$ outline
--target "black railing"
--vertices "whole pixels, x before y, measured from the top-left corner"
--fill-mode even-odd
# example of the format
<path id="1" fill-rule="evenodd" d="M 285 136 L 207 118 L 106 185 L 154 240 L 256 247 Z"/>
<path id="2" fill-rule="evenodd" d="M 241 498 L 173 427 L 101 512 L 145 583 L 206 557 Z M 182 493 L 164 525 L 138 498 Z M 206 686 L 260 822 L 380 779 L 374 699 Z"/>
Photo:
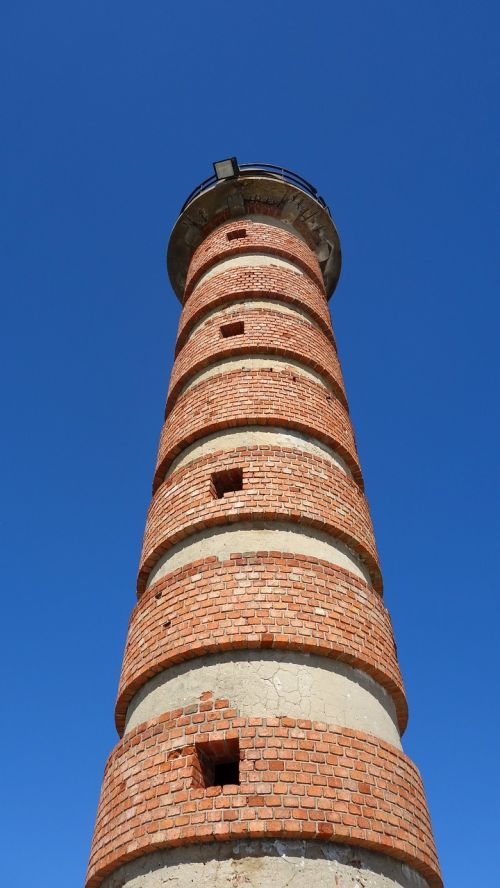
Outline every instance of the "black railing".
<path id="1" fill-rule="evenodd" d="M 331 215 L 328 206 L 322 197 L 318 195 L 317 189 L 310 183 L 301 176 L 285 168 L 271 164 L 259 163 L 251 163 L 247 164 L 239 164 L 239 172 L 238 176 L 243 176 L 250 175 L 255 172 L 261 176 L 265 176 L 287 182 L 297 187 L 312 197 Z M 220 181 L 228 181 L 226 180 L 219 180 L 215 174 L 214 174 L 199 184 L 190 194 L 181 209 L 181 214 L 197 196 L 216 185 Z"/>

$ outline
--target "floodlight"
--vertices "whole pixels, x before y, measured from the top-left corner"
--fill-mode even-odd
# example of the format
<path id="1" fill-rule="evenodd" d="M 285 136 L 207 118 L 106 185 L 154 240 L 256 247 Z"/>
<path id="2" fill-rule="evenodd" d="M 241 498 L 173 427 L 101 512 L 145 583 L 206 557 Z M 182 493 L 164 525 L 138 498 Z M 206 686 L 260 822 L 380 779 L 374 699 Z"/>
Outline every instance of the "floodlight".
<path id="1" fill-rule="evenodd" d="M 218 180 L 223 180 L 237 177 L 239 174 L 239 169 L 237 161 L 235 157 L 221 160 L 213 163 L 215 174 Z"/>

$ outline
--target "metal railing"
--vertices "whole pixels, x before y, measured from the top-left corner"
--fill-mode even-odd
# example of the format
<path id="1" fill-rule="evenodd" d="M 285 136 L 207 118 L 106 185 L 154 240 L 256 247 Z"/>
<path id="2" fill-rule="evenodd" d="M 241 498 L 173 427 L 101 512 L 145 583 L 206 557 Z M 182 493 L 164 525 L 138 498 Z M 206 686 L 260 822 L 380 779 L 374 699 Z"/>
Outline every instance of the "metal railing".
<path id="1" fill-rule="evenodd" d="M 239 164 L 239 173 L 236 178 L 254 173 L 271 178 L 287 182 L 297 187 L 312 197 L 331 215 L 328 206 L 322 197 L 318 195 L 317 189 L 303 177 L 283 167 L 271 164 L 259 163 L 250 163 L 246 164 Z M 198 185 L 189 195 L 182 207 L 180 212 L 182 213 L 197 196 L 216 185 L 220 181 L 229 181 L 227 180 L 219 180 L 215 174 L 214 174 Z"/>

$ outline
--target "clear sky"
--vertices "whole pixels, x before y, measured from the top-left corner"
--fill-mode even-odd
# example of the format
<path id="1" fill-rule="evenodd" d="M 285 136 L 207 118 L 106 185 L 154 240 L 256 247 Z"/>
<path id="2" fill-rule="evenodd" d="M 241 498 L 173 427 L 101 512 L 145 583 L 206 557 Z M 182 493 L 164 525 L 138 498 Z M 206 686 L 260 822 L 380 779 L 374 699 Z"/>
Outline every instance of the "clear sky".
<path id="1" fill-rule="evenodd" d="M 447 887 L 462 888 L 494 882 L 493 846 L 498 837 L 498 479 L 498 403 L 499 3 L 492 0 L 368 0 L 252 3 L 103 0 L 4 3 L 0 33 L 0 72 L 4 86 L 0 148 L 2 239 L 3 482 L 2 779 L 1 799 L 2 883 L 9 887 L 70 888 L 82 884 L 105 759 L 116 741 L 113 709 L 179 313 L 165 273 L 164 252 L 171 227 L 187 193 L 211 172 L 211 161 L 235 153 L 240 160 L 281 163 L 315 182 L 331 207 L 343 244 L 343 273 L 331 306 L 343 366 L 410 707 L 405 747 L 423 773 Z"/>

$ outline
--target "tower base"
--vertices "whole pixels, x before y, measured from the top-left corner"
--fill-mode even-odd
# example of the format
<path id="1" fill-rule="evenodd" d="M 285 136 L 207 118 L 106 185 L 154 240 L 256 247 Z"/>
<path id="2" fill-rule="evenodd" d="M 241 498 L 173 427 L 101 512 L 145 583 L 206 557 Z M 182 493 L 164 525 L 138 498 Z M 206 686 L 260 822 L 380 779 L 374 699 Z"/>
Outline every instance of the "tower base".
<path id="1" fill-rule="evenodd" d="M 209 886 L 213 888 L 335 888 L 428 888 L 428 884 L 421 875 L 409 866 L 394 859 L 356 847 L 338 844 L 279 840 L 261 841 L 260 840 L 216 843 L 186 846 L 148 854 L 119 868 L 102 882 L 102 888 L 192 888 L 196 886 Z"/>

